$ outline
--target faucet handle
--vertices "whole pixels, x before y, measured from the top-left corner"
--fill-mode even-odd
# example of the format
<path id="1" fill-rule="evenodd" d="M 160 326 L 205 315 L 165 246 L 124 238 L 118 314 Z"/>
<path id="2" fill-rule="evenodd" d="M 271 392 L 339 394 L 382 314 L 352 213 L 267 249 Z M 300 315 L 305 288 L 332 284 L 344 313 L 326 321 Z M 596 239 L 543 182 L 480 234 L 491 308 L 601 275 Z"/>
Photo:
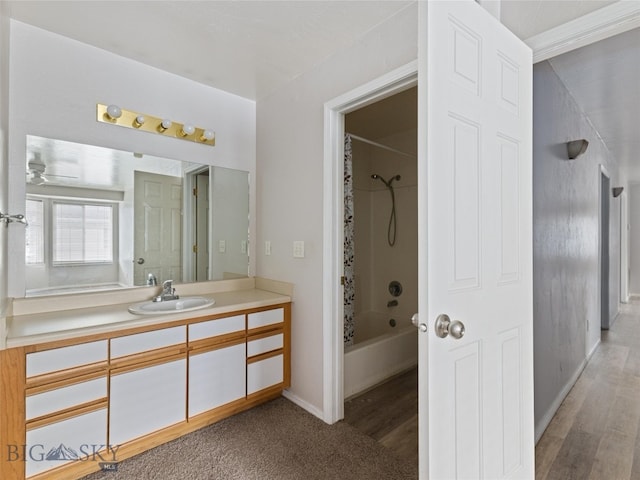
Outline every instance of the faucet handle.
<path id="1" fill-rule="evenodd" d="M 165 280 L 162 285 L 164 289 L 165 288 L 172 288 L 172 284 L 173 280 Z"/>

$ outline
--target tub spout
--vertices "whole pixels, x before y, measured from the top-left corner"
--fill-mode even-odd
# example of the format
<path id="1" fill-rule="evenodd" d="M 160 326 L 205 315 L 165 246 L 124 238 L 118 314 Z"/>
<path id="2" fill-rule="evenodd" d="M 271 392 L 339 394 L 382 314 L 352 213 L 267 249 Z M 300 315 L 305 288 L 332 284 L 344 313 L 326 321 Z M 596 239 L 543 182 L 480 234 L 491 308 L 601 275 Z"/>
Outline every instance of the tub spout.
<path id="1" fill-rule="evenodd" d="M 389 301 L 388 300 L 387 307 L 394 307 L 398 305 L 398 301 L 395 299 Z"/>

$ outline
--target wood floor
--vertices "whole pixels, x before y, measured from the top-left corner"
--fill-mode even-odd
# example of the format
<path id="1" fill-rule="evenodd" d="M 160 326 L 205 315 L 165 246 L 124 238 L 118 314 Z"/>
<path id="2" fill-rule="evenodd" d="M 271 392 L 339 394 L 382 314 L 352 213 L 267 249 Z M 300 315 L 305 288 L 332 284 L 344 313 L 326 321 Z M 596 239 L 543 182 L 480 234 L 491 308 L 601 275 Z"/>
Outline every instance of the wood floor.
<path id="1" fill-rule="evenodd" d="M 609 331 L 603 331 L 601 343 L 536 446 L 536 480 L 640 480 L 640 301 L 622 306 L 620 315 Z M 374 438 L 408 461 L 417 463 L 417 369 L 414 369 L 345 402 L 345 421 Z"/>
<path id="2" fill-rule="evenodd" d="M 418 464 L 418 446 L 417 415 L 418 411 L 417 390 L 417 367 L 409 371 L 393 378 L 383 384 L 361 394 L 346 401 L 344 407 L 345 417 L 344 421 L 377 440 L 381 444 L 392 450 L 402 459 Z"/>
<path id="3" fill-rule="evenodd" d="M 640 303 L 623 305 L 621 313 L 609 331 L 602 331 L 602 342 L 573 388 L 566 398 L 536 446 L 536 480 L 561 479 L 623 480 L 640 478 Z"/>

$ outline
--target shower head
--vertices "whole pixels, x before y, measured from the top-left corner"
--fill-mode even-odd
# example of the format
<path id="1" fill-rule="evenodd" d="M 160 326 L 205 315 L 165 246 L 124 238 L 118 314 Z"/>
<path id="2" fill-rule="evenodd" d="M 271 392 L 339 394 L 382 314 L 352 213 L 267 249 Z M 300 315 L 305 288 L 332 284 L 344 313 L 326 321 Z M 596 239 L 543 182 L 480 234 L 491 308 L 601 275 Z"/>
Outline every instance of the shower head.
<path id="1" fill-rule="evenodd" d="M 401 176 L 400 175 L 396 175 L 390 178 L 388 181 L 383 178 L 379 175 L 374 173 L 371 176 L 372 179 L 378 179 L 384 183 L 388 188 L 391 188 L 391 183 L 395 180 L 400 180 Z"/>

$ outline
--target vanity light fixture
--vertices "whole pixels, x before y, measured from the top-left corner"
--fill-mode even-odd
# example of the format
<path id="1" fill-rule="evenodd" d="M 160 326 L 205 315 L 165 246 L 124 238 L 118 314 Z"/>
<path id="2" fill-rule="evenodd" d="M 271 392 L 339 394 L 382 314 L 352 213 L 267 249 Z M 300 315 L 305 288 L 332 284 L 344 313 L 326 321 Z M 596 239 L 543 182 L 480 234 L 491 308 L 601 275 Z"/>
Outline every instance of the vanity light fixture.
<path id="1" fill-rule="evenodd" d="M 180 134 L 184 137 L 195 134 L 195 128 L 193 125 L 189 124 L 185 124 L 180 131 Z"/>
<path id="2" fill-rule="evenodd" d="M 215 137 L 215 135 L 213 131 L 209 130 L 204 130 L 200 138 L 201 141 L 206 142 L 213 141 Z"/>
<path id="3" fill-rule="evenodd" d="M 107 107 L 106 112 L 107 115 L 110 120 L 116 120 L 122 116 L 122 112 L 121 108 L 116 105 L 112 104 Z"/>
<path id="4" fill-rule="evenodd" d="M 168 119 L 163 119 L 158 126 L 158 129 L 161 133 L 164 132 L 170 128 L 172 124 L 172 121 Z"/>
<path id="5" fill-rule="evenodd" d="M 172 121 L 166 118 L 155 117 L 137 112 L 122 109 L 116 105 L 97 104 L 97 122 L 106 123 L 123 127 L 134 129 L 190 141 L 201 144 L 215 146 L 215 134 L 212 130 L 196 127 L 192 124 L 183 124 Z"/>

